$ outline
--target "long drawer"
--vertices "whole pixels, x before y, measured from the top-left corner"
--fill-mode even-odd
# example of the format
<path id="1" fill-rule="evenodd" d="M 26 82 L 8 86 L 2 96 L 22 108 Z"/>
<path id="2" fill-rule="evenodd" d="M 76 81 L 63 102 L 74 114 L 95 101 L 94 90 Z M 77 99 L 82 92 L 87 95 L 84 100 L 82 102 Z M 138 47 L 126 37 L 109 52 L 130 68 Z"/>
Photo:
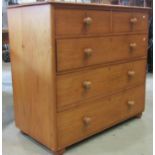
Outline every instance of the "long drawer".
<path id="1" fill-rule="evenodd" d="M 106 97 L 107 98 L 101 98 L 97 100 L 89 100 L 85 102 L 80 106 L 63 112 L 58 113 L 58 133 L 59 147 L 62 148 L 66 146 L 70 145 L 91 135 L 103 130 L 104 129 L 112 126 L 124 120 L 137 114 L 142 112 L 144 109 L 144 98 L 145 94 L 144 89 L 144 85 L 131 89 L 123 91 L 121 93 Z"/>
<path id="2" fill-rule="evenodd" d="M 114 32 L 118 33 L 119 32 L 147 32 L 147 27 L 148 27 L 147 23 L 148 17 L 147 13 L 127 12 L 112 11 L 98 10 L 90 10 L 62 9 L 56 9 L 55 13 L 56 19 L 55 17 L 56 26 L 55 24 L 56 31 L 56 35 L 59 36 L 64 36 L 81 35 L 85 35 L 100 34 L 98 35 Z"/>
<path id="3" fill-rule="evenodd" d="M 63 39 L 57 40 L 57 69 L 58 71 L 62 71 L 72 69 L 83 67 L 91 65 L 104 63 L 121 60 L 128 59 L 145 56 L 146 55 L 147 37 L 146 35 L 124 35 L 122 36 L 103 37 L 91 38 L 70 39 Z"/>
<path id="4" fill-rule="evenodd" d="M 128 63 L 113 65 L 110 66 L 87 70 L 73 73 L 62 75 L 57 76 L 57 99 L 58 103 L 57 105 L 59 110 L 62 108 L 71 104 L 75 104 L 91 97 L 106 95 L 125 88 L 134 86 L 137 84 L 143 83 L 145 78 L 146 60 L 142 60 L 138 61 L 133 61 Z"/>

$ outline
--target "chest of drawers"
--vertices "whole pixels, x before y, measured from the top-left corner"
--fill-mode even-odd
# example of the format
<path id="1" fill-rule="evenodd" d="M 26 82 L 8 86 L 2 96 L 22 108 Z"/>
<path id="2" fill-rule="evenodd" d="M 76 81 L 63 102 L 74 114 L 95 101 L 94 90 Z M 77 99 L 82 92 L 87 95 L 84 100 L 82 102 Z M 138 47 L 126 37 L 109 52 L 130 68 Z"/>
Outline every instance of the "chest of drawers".
<path id="1" fill-rule="evenodd" d="M 14 105 L 16 126 L 23 132 L 29 135 L 55 152 L 56 155 L 62 155 L 65 148 L 90 136 L 95 134 L 132 117 L 140 116 L 144 110 L 147 50 L 148 16 L 149 8 L 127 7 L 92 4 L 81 4 L 65 3 L 48 1 L 48 2 L 21 5 L 10 7 L 8 10 L 9 32 L 10 36 L 12 73 L 13 83 Z"/>

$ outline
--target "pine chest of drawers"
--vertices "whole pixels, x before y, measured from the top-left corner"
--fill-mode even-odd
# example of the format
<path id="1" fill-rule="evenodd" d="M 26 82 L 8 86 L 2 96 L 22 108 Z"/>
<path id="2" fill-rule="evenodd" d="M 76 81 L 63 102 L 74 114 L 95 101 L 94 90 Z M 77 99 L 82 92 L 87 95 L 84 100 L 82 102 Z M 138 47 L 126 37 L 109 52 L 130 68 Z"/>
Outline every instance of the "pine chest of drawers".
<path id="1" fill-rule="evenodd" d="M 10 38 L 14 101 L 15 121 L 18 128 L 23 132 L 29 135 L 52 150 L 58 155 L 62 154 L 65 148 L 92 135 L 123 121 L 136 116 L 140 116 L 144 110 L 147 50 L 148 16 L 149 8 L 127 7 L 92 4 L 80 4 L 53 2 L 48 1 L 41 3 L 20 5 L 11 7 L 8 10 L 9 32 Z"/>

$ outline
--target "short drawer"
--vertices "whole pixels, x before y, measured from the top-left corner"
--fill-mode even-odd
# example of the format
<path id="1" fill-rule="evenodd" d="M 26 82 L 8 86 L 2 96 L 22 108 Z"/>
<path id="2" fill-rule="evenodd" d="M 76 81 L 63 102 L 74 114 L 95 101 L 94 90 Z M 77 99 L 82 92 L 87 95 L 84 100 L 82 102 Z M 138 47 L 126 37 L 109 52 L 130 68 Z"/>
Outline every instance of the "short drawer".
<path id="1" fill-rule="evenodd" d="M 104 37 L 90 38 L 70 39 L 63 39 L 57 40 L 57 70 L 60 71 L 78 68 L 87 66 L 92 65 L 104 63 L 121 60 L 125 59 L 129 59 L 139 57 L 145 56 L 147 51 L 146 46 L 147 48 L 147 36 L 145 35 L 121 35 L 123 36 Z"/>
<path id="2" fill-rule="evenodd" d="M 56 12 L 56 22 L 56 35 L 59 36 L 68 35 L 66 36 L 74 35 L 78 35 L 95 34 L 106 33 L 110 32 L 110 18 L 110 11 L 105 11 L 83 10 L 61 9 L 57 9 Z"/>
<path id="3" fill-rule="evenodd" d="M 144 90 L 144 86 L 140 86 L 132 89 L 126 90 L 118 94 L 113 95 L 105 98 L 101 98 L 96 100 L 89 100 L 85 102 L 81 105 L 75 108 L 65 111 L 58 113 L 58 137 L 59 147 L 62 148 L 64 147 L 72 144 L 89 136 L 101 131 L 114 125 L 131 117 L 140 113 L 144 110 L 144 97 L 145 95 Z"/>
<path id="4" fill-rule="evenodd" d="M 100 68 L 77 72 L 64 75 L 57 76 L 57 99 L 58 103 L 57 105 L 59 110 L 70 105 L 71 104 L 77 104 L 85 99 L 92 97 L 106 95 L 125 88 L 134 86 L 137 84 L 144 83 L 146 66 L 146 60 L 140 60 L 142 61 L 138 61 L 127 63 L 109 66 L 107 67 L 100 67 Z"/>
<path id="5" fill-rule="evenodd" d="M 130 13 L 126 12 L 113 12 L 112 17 L 112 25 L 113 29 L 112 27 L 114 33 L 123 32 L 147 32 L 148 30 L 148 14 L 144 13 L 134 13 L 128 12 Z"/>

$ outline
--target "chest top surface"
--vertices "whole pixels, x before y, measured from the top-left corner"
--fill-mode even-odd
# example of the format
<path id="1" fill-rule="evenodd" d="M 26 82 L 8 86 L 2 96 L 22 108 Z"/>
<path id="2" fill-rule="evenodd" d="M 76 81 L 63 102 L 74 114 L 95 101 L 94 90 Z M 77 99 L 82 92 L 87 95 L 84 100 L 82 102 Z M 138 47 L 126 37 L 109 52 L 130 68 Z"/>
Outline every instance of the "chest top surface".
<path id="1" fill-rule="evenodd" d="M 42 5 L 50 4 L 57 7 L 61 7 L 76 8 L 74 9 L 78 8 L 85 7 L 92 9 L 96 9 L 95 8 L 99 9 L 110 10 L 108 9 L 115 10 L 121 10 L 119 9 L 131 11 L 135 10 L 140 11 L 147 11 L 151 9 L 152 8 L 147 7 L 131 6 L 114 5 L 107 4 L 95 3 L 86 3 L 64 2 L 49 0 L 42 2 L 29 3 L 25 3 L 16 5 L 9 6 L 8 9 L 15 8 L 24 7 L 29 6 Z"/>

